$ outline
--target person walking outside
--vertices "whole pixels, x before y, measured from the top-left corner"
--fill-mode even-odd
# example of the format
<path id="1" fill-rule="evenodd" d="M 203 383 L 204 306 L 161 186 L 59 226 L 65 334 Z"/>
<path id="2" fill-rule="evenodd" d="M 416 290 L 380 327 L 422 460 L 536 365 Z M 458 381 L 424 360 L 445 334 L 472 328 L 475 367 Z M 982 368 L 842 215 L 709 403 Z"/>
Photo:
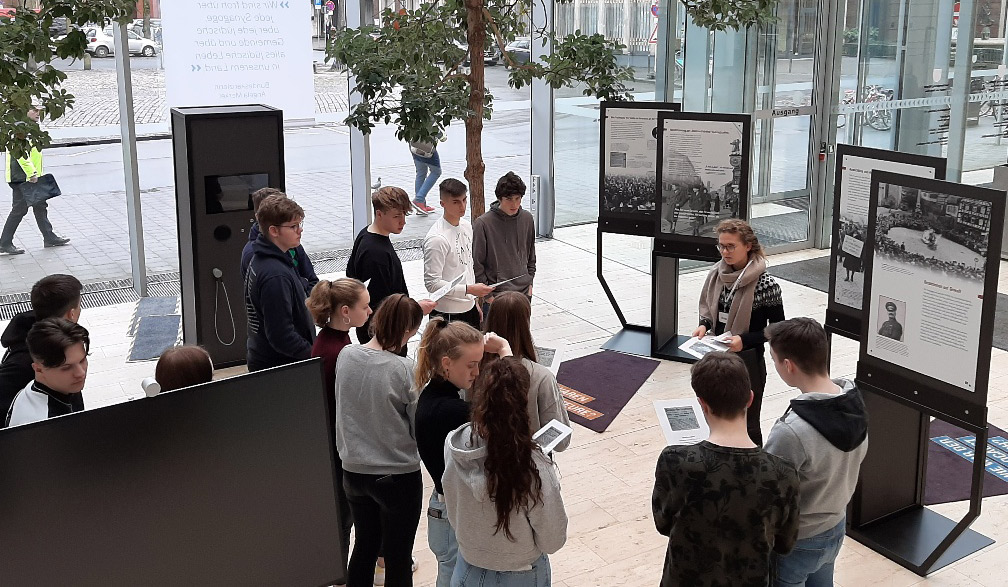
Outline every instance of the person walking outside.
<path id="1" fill-rule="evenodd" d="M 33 146 L 27 158 L 15 159 L 9 152 L 5 154 L 5 179 L 12 189 L 12 207 L 0 234 L 0 254 L 15 255 L 22 254 L 26 251 L 13 245 L 13 237 L 19 225 L 30 207 L 33 211 L 37 225 L 43 237 L 45 247 L 53 247 L 65 245 L 71 240 L 55 233 L 48 218 L 46 200 L 29 205 L 25 197 L 24 188 L 26 183 L 36 183 L 43 172 L 43 162 L 41 150 Z M 26 115 L 33 121 L 38 122 L 40 115 L 39 109 L 31 108 Z"/>
<path id="2" fill-rule="evenodd" d="M 433 207 L 427 205 L 426 197 L 442 173 L 440 159 L 435 142 L 410 142 L 410 151 L 416 168 L 415 189 L 415 196 L 412 202 L 419 215 L 427 215 L 434 211 Z"/>

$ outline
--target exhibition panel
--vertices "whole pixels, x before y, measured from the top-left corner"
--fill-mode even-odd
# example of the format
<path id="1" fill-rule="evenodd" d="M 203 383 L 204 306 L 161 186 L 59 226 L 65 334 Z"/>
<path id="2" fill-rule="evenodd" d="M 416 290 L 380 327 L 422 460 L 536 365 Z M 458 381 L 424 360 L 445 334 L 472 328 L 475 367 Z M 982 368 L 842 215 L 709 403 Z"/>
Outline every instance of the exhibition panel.
<path id="1" fill-rule="evenodd" d="M 876 170 L 890 171 L 934 179 L 945 179 L 946 159 L 842 144 L 837 146 L 836 162 L 836 179 L 834 185 L 832 242 L 829 296 L 825 325 L 827 330 L 856 340 L 860 339 L 861 330 L 864 264 L 868 252 L 864 247 L 867 236 L 869 203 L 871 195 L 871 171 Z"/>

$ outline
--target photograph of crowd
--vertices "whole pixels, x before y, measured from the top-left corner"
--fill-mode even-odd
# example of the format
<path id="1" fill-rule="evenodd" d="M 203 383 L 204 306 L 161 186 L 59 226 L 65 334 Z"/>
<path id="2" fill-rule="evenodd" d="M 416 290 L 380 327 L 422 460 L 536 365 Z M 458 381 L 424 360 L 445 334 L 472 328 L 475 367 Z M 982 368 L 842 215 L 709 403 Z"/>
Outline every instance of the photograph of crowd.
<path id="1" fill-rule="evenodd" d="M 938 273 L 949 276 L 958 276 L 980 281 L 984 279 L 992 204 L 988 202 L 892 184 L 881 184 L 877 212 L 877 226 L 874 246 L 876 255 L 918 267 L 929 268 Z"/>
<path id="2" fill-rule="evenodd" d="M 603 211 L 611 213 L 639 213 L 652 214 L 655 209 L 655 200 L 656 180 L 655 173 L 651 172 L 645 175 L 615 174 L 612 169 L 605 175 L 603 188 Z"/>
<path id="3" fill-rule="evenodd" d="M 719 128 L 731 130 L 706 136 L 702 151 L 690 151 L 690 156 L 674 148 L 675 142 L 667 142 L 663 157 L 661 196 L 661 233 L 676 234 L 696 236 L 714 236 L 714 231 L 720 220 L 739 217 L 739 186 L 742 154 L 740 148 L 742 137 L 741 125 L 733 123 L 718 123 Z"/>

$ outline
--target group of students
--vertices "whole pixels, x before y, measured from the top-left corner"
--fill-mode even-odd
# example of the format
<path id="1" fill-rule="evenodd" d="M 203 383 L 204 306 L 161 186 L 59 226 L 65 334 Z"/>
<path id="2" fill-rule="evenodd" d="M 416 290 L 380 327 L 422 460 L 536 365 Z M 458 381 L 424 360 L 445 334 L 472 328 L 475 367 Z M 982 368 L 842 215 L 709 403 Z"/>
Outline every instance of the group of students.
<path id="1" fill-rule="evenodd" d="M 751 227 L 742 220 L 723 220 L 716 229 L 721 260 L 711 269 L 700 295 L 700 323 L 693 336 L 717 335 L 728 344 L 728 352 L 710 352 L 691 368 L 691 382 L 711 431 L 707 440 L 695 445 L 666 447 L 658 459 L 652 505 L 656 529 L 669 539 L 661 585 L 665 586 L 796 586 L 819 587 L 832 585 L 834 565 L 845 533 L 846 512 L 867 448 L 867 415 L 861 393 L 851 381 L 828 377 L 829 344 L 823 326 L 808 317 L 785 320 L 780 288 L 766 270 L 765 255 Z M 783 382 L 802 391 L 773 427 L 764 445 L 760 428 L 760 411 L 766 380 L 764 346 L 769 343 L 772 361 Z"/>
<path id="2" fill-rule="evenodd" d="M 89 331 L 78 323 L 81 313 L 82 283 L 72 275 L 54 274 L 43 278 L 33 285 L 30 295 L 31 310 L 15 315 L 0 337 L 0 343 L 6 350 L 0 363 L 0 427 L 21 425 L 84 410 L 83 389 L 86 382 L 91 341 Z M 154 374 L 161 391 L 169 391 L 210 381 L 213 375 L 213 365 L 207 352 L 199 346 L 187 345 L 170 348 L 160 355 Z"/>

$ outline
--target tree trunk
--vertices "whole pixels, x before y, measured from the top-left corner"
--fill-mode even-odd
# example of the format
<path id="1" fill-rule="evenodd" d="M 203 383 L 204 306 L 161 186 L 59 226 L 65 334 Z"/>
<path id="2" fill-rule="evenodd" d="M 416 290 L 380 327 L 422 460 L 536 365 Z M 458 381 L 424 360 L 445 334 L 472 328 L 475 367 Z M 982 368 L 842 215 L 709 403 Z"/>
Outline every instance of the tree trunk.
<path id="1" fill-rule="evenodd" d="M 470 72 L 469 76 L 470 86 L 469 107 L 473 113 L 465 120 L 466 136 L 466 168 L 464 176 L 468 183 L 471 214 L 473 221 L 485 212 L 484 189 L 485 165 L 482 156 L 481 145 L 485 90 L 485 77 L 483 56 L 486 39 L 486 27 L 483 20 L 483 0 L 465 0 L 468 27 L 467 38 L 469 49 Z"/>

